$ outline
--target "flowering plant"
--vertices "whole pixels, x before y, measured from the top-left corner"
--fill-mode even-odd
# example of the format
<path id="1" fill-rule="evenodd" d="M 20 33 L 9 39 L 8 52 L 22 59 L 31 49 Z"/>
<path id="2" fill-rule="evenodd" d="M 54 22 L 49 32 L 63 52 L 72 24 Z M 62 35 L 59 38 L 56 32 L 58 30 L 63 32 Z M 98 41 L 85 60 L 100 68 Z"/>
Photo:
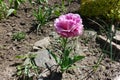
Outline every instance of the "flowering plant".
<path id="1" fill-rule="evenodd" d="M 55 20 L 55 24 L 54 25 L 57 32 L 57 33 L 63 37 L 68 37 L 66 38 L 70 37 L 74 37 L 80 35 L 82 35 L 83 31 L 83 26 L 81 17 L 77 14 L 69 13 L 65 15 L 62 15 L 58 18 Z"/>
<path id="2" fill-rule="evenodd" d="M 70 54 L 73 49 L 72 47 L 68 47 L 68 38 L 70 37 L 74 37 L 80 35 L 82 35 L 83 31 L 82 19 L 81 18 L 78 14 L 68 13 L 69 14 L 62 15 L 58 18 L 56 19 L 54 25 L 57 33 L 62 37 L 60 37 L 61 49 L 63 50 L 60 50 L 61 54 L 60 53 L 60 57 L 59 57 L 51 52 L 50 52 L 60 67 L 61 72 L 63 72 L 70 68 L 74 63 L 84 58 L 84 56 L 81 56 L 75 55 L 72 57 L 70 57 Z"/>

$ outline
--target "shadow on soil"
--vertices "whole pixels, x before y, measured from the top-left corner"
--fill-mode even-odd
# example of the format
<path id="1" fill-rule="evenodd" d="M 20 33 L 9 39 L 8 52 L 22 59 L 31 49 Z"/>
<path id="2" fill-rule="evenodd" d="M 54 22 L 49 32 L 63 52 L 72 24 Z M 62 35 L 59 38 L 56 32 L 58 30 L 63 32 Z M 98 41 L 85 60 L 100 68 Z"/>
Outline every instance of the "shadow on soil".
<path id="1" fill-rule="evenodd" d="M 117 47 L 113 45 L 112 48 L 112 54 L 109 52 L 111 51 L 110 48 L 110 44 L 102 40 L 96 39 L 97 43 L 100 44 L 100 48 L 102 49 L 103 53 L 109 56 L 110 59 L 112 55 L 112 60 L 119 61 L 120 61 L 120 51 L 117 49 L 119 48 L 115 48 Z"/>
<path id="2" fill-rule="evenodd" d="M 62 73 L 58 72 L 53 72 L 47 77 L 43 77 L 43 80 L 62 80 Z"/>

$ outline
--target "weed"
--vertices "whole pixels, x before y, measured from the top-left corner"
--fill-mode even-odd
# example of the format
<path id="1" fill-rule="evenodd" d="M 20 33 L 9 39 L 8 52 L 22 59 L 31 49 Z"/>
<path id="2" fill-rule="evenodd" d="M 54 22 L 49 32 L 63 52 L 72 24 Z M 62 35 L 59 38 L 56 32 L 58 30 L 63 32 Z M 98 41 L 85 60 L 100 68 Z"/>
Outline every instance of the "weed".
<path id="1" fill-rule="evenodd" d="M 42 26 L 46 24 L 46 21 L 47 23 L 49 19 L 50 19 L 52 11 L 52 8 L 47 7 L 39 6 L 38 10 L 34 10 L 34 13 L 33 14 L 38 22 L 37 31 L 40 29 L 41 29 Z"/>
<path id="2" fill-rule="evenodd" d="M 17 10 L 19 5 L 25 2 L 25 0 L 9 0 L 10 6 L 11 8 L 14 4 L 14 9 Z"/>
<path id="3" fill-rule="evenodd" d="M 12 38 L 13 40 L 22 41 L 20 40 L 25 39 L 25 33 L 23 32 L 16 32 L 18 33 L 14 33 Z"/>
<path id="4" fill-rule="evenodd" d="M 54 5 L 54 6 L 53 10 L 54 8 L 53 12 L 56 17 L 61 15 L 61 9 L 59 5 Z"/>
<path id="5" fill-rule="evenodd" d="M 34 60 L 36 56 L 36 54 L 28 54 L 30 55 L 20 56 L 16 56 L 17 58 L 22 59 L 28 60 L 28 63 L 23 63 L 25 64 L 19 65 L 17 67 L 17 75 L 21 78 L 19 79 L 26 80 L 33 80 L 33 76 L 38 75 L 39 71 L 38 67 L 35 62 Z"/>
<path id="6" fill-rule="evenodd" d="M 48 0 L 36 0 L 37 3 L 42 3 L 40 4 L 44 3 L 48 3 Z"/>
<path id="7" fill-rule="evenodd" d="M 0 19 L 5 18 L 6 17 L 8 8 L 6 4 L 5 4 L 3 0 L 0 0 Z"/>
<path id="8" fill-rule="evenodd" d="M 13 13 L 15 14 L 15 10 L 13 9 L 9 9 L 5 2 L 3 1 L 5 0 L 0 0 L 0 19 L 7 18 L 9 16 Z"/>

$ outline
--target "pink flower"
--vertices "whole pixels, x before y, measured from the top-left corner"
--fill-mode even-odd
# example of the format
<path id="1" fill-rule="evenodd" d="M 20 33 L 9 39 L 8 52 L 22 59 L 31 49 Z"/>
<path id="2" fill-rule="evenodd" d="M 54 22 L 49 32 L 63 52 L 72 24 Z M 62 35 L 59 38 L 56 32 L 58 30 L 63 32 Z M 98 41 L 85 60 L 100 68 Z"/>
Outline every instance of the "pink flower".
<path id="1" fill-rule="evenodd" d="M 59 16 L 60 17 L 56 19 L 54 23 L 55 28 L 58 34 L 64 37 L 72 37 L 80 35 L 82 35 L 83 31 L 83 27 L 82 20 L 80 16 L 81 15 L 70 13 L 67 14 Z"/>

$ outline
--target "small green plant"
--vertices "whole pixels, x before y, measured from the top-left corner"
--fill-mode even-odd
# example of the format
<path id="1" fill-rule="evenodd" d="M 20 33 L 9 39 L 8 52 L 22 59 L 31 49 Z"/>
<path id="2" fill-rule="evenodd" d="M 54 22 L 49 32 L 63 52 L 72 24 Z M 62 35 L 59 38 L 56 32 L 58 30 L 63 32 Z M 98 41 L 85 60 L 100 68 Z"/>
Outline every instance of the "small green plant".
<path id="1" fill-rule="evenodd" d="M 15 14 L 15 10 L 13 9 L 9 9 L 5 2 L 3 1 L 5 0 L 0 0 L 0 19 L 7 18 L 9 16 L 13 13 Z"/>
<path id="2" fill-rule="evenodd" d="M 74 0 L 67 0 L 67 1 L 70 6 L 70 3 Z"/>
<path id="3" fill-rule="evenodd" d="M 61 9 L 59 5 L 54 5 L 53 10 L 53 14 L 56 16 L 60 16 L 61 14 Z"/>
<path id="4" fill-rule="evenodd" d="M 44 6 L 45 7 L 41 6 L 37 9 L 39 10 L 35 10 L 33 15 L 34 15 L 38 23 L 37 30 L 38 32 L 39 28 L 40 30 L 42 26 L 46 24 L 46 22 L 50 19 L 52 11 L 52 8 L 51 8 Z"/>
<path id="5" fill-rule="evenodd" d="M 48 0 L 36 0 L 37 3 L 42 3 L 40 4 L 44 3 L 48 3 Z"/>
<path id="6" fill-rule="evenodd" d="M 25 2 L 25 0 L 9 0 L 9 3 L 10 3 L 10 7 L 12 7 L 13 6 L 15 10 L 17 10 L 20 4 L 23 4 Z M 13 5 L 14 5 L 14 6 Z"/>
<path id="7" fill-rule="evenodd" d="M 6 4 L 3 0 L 0 0 L 0 19 L 5 18 L 6 18 L 7 13 L 8 9 L 7 5 Z"/>
<path id="8" fill-rule="evenodd" d="M 17 68 L 17 77 L 18 75 L 20 79 L 23 80 L 33 80 L 33 77 L 36 75 L 38 75 L 39 71 L 38 67 L 35 62 L 34 60 L 36 56 L 36 54 L 28 54 L 30 55 L 20 56 L 15 56 L 19 59 L 29 60 L 28 61 L 28 63 L 26 63 L 19 65 L 15 68 Z M 34 73 L 34 74 L 33 75 L 33 73 Z M 32 74 L 32 75 L 31 76 L 31 74 Z"/>
<path id="9" fill-rule="evenodd" d="M 14 33 L 12 38 L 13 40 L 22 41 L 20 40 L 25 39 L 25 33 L 23 32 L 16 32 L 18 33 Z"/>
<path id="10" fill-rule="evenodd" d="M 66 9 L 65 6 L 65 0 L 62 0 L 62 3 L 61 8 L 64 13 Z"/>

